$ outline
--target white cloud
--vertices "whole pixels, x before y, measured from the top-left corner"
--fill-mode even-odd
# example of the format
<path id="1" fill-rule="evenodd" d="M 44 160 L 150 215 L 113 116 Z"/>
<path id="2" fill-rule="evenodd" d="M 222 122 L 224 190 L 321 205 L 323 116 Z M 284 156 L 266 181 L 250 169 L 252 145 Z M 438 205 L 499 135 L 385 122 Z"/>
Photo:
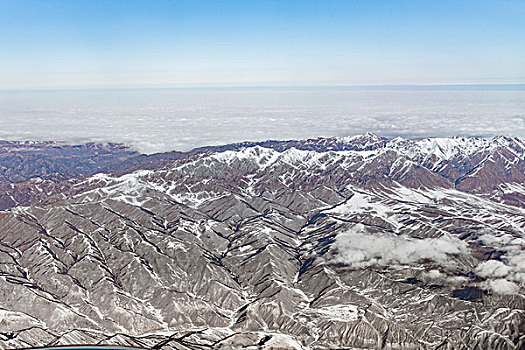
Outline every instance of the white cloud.
<path id="1" fill-rule="evenodd" d="M 422 273 L 422 277 L 427 279 L 431 281 L 435 281 L 441 283 L 445 283 L 453 285 L 457 285 L 462 284 L 468 282 L 468 278 L 463 276 L 450 276 L 436 269 L 432 269 L 431 271 L 425 272 Z"/>
<path id="2" fill-rule="evenodd" d="M 336 240 L 335 245 L 339 253 L 335 260 L 358 267 L 398 265 L 409 265 L 428 260 L 446 265 L 453 265 L 454 263 L 450 256 L 457 255 L 466 255 L 469 251 L 466 243 L 454 237 L 448 236 L 442 236 L 438 238 L 418 239 L 390 234 L 373 234 L 367 233 L 363 225 L 359 223 L 347 232 L 338 236 Z M 436 277 L 439 271 L 431 274 Z"/>
<path id="3" fill-rule="evenodd" d="M 508 276 L 511 271 L 511 268 L 500 261 L 494 260 L 489 260 L 479 264 L 474 271 L 476 273 L 480 276 L 486 278 L 499 278 L 503 277 Z"/>
<path id="4" fill-rule="evenodd" d="M 484 286 L 498 293 L 514 293 L 519 289 L 519 285 L 525 284 L 525 239 L 514 236 L 510 234 L 506 234 L 498 236 L 490 232 L 480 237 L 480 241 L 485 245 L 505 253 L 501 256 L 501 261 L 497 260 L 489 260 L 481 263 L 476 267 L 475 272 L 480 276 L 489 279 L 485 282 Z"/>
<path id="5" fill-rule="evenodd" d="M 516 283 L 508 281 L 509 280 L 503 279 L 497 279 L 493 280 L 488 280 L 482 284 L 485 288 L 489 289 L 499 294 L 511 294 L 516 293 L 519 291 L 519 287 Z"/>
<path id="6" fill-rule="evenodd" d="M 461 276 L 449 276 L 446 271 L 455 266 L 454 256 L 466 256 L 470 254 L 467 243 L 451 236 L 442 236 L 438 238 L 417 239 L 399 235 L 367 232 L 366 227 L 361 224 L 357 224 L 347 232 L 337 236 L 334 246 L 339 253 L 334 257 L 334 261 L 348 264 L 357 267 L 405 265 L 417 265 L 424 261 L 429 261 L 435 266 L 439 266 L 439 270 L 435 268 L 420 274 L 425 279 L 453 285 L 467 283 L 469 278 Z M 521 284 L 525 283 L 525 261 L 524 240 L 509 235 L 497 236 L 488 234 L 481 237 L 481 241 L 485 244 L 505 252 L 501 260 L 491 260 L 480 262 L 473 270 L 477 275 L 487 279 L 479 285 L 498 294 L 510 294 L 518 292 Z"/>
<path id="7" fill-rule="evenodd" d="M 427 278 L 434 280 L 435 279 L 440 279 L 446 277 L 446 275 L 445 275 L 438 270 L 434 269 L 424 273 L 422 274 Z"/>
<path id="8" fill-rule="evenodd" d="M 446 279 L 447 282 L 451 284 L 463 284 L 467 282 L 468 282 L 468 278 L 463 276 L 448 276 Z"/>
<path id="9" fill-rule="evenodd" d="M 501 134 L 525 137 L 525 92 L 485 91 L 391 91 L 295 90 L 177 90 L 113 90 L 10 92 L 0 92 L 0 139 L 82 141 L 80 140 L 123 142 L 148 153 L 175 150 L 187 150 L 199 146 L 251 140 L 282 139 L 298 139 L 323 136 L 344 136 L 373 132 L 379 135 L 414 137 L 465 135 L 488 135 Z"/>

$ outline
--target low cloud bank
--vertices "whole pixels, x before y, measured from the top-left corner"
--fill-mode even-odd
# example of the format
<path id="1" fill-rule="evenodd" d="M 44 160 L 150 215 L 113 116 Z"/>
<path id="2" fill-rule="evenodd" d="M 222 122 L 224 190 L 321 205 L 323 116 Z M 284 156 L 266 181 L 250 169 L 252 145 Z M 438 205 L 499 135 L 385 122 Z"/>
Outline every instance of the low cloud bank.
<path id="1" fill-rule="evenodd" d="M 464 255 L 469 253 L 468 247 L 466 243 L 454 237 L 448 236 L 443 236 L 438 238 L 420 239 L 411 238 L 406 236 L 401 236 L 381 234 L 373 234 L 367 233 L 363 225 L 359 224 L 349 231 L 337 237 L 335 245 L 339 252 L 338 261 L 358 267 L 400 265 L 409 265 L 424 261 L 431 261 L 446 264 L 453 264 L 453 260 L 449 258 L 454 255 Z"/>
<path id="2" fill-rule="evenodd" d="M 300 139 L 323 136 L 346 136 L 371 132 L 384 136 L 424 137 L 466 135 L 509 135 L 525 137 L 525 92 L 507 91 L 412 91 L 392 90 L 388 91 L 302 90 L 252 90 L 248 89 L 220 90 L 149 89 L 103 90 L 40 91 L 0 92 L 0 139 L 19 140 L 36 140 L 122 142 L 146 153 L 176 150 L 188 150 L 195 147 L 251 140 L 284 139 Z"/>
<path id="3" fill-rule="evenodd" d="M 494 248 L 505 253 L 500 260 L 489 260 L 481 263 L 476 267 L 475 271 L 478 275 L 487 279 L 484 286 L 498 293 L 505 294 L 518 293 L 520 284 L 525 284 L 525 239 L 516 237 L 509 234 L 498 236 L 487 234 L 480 238 L 481 243 Z"/>
<path id="4" fill-rule="evenodd" d="M 430 262 L 441 267 L 424 272 L 422 276 L 430 280 L 438 280 L 452 284 L 461 284 L 468 281 L 467 277 L 457 276 L 450 276 L 446 274 L 447 267 L 455 267 L 455 257 L 471 255 L 467 243 L 455 237 L 445 235 L 437 238 L 418 239 L 390 234 L 376 233 L 372 234 L 367 232 L 366 228 L 361 224 L 357 224 L 352 229 L 338 236 L 334 246 L 339 254 L 334 258 L 336 262 L 344 263 L 356 267 L 408 265 L 415 265 L 422 262 Z M 487 234 L 479 238 L 482 244 L 504 252 L 501 260 L 490 260 L 481 262 L 474 267 L 473 272 L 486 279 L 480 286 L 499 294 L 509 294 L 518 293 L 521 285 L 525 284 L 525 239 L 514 237 L 508 234 L 500 236 L 492 234 Z"/>
<path id="5" fill-rule="evenodd" d="M 441 282 L 441 283 L 445 282 L 449 284 L 455 285 L 459 285 L 468 282 L 468 278 L 463 276 L 450 276 L 445 273 L 443 273 L 438 270 L 434 269 L 429 271 L 422 274 L 423 277 L 429 280 L 436 280 Z"/>

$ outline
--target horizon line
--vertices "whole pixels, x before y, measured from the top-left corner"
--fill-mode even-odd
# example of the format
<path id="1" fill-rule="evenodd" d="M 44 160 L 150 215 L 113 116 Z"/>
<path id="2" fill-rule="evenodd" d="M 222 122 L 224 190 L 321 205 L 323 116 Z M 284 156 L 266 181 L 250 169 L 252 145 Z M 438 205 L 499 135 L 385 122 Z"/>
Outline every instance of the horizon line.
<path id="1" fill-rule="evenodd" d="M 391 141 L 398 139 L 415 141 L 424 140 L 465 138 L 468 139 L 488 140 L 502 138 L 523 139 L 522 137 L 509 135 L 504 133 L 493 134 L 489 133 L 485 134 L 474 134 L 470 135 L 465 133 L 451 134 L 449 136 L 436 134 L 432 135 L 402 134 L 393 134 L 369 131 L 355 134 L 310 137 L 288 138 L 248 139 L 237 141 L 221 143 L 211 143 L 198 146 L 186 150 L 176 149 L 171 149 L 167 151 L 162 151 L 150 153 L 140 151 L 135 146 L 128 142 L 104 140 L 86 138 L 74 140 L 42 138 L 26 139 L 18 139 L 0 138 L 0 143 L 12 143 L 24 145 L 39 144 L 47 144 L 65 146 L 83 146 L 92 144 L 94 145 L 123 146 L 128 149 L 133 150 L 141 154 L 148 154 L 148 155 L 174 152 L 187 153 L 204 150 L 209 148 L 222 147 L 236 145 L 247 147 L 261 146 L 259 144 L 279 142 L 304 141 L 334 139 L 356 138 L 366 136 L 374 136 L 383 141 Z"/>
<path id="2" fill-rule="evenodd" d="M 507 87 L 513 88 L 518 88 L 518 91 L 525 91 L 525 82 L 520 83 L 461 83 L 439 84 L 430 83 L 412 84 L 345 84 L 323 85 L 310 84 L 306 85 L 295 84 L 285 85 L 268 85 L 264 84 L 256 85 L 211 85 L 153 86 L 104 86 L 82 87 L 40 87 L 0 88 L 0 92 L 17 92 L 40 91 L 82 91 L 105 90 L 238 90 L 277 89 L 281 90 L 290 89 L 388 89 L 401 89 L 405 88 L 412 89 L 428 89 L 437 88 L 435 89 L 474 88 L 499 89 Z"/>

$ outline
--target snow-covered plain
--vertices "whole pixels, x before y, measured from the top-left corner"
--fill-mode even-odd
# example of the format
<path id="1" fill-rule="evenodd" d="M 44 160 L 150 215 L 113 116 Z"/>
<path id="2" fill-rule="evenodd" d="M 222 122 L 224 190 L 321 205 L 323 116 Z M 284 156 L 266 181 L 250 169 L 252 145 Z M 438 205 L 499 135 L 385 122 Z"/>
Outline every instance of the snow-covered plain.
<path id="1" fill-rule="evenodd" d="M 395 90 L 282 89 L 191 89 L 20 91 L 0 91 L 0 139 L 15 140 L 58 140 L 74 142 L 93 141 L 123 142 L 143 152 L 149 153 L 173 150 L 188 150 L 195 147 L 251 140 L 256 141 L 271 139 L 300 139 L 324 136 L 345 136 L 372 132 L 385 137 L 476 136 L 503 135 L 525 137 L 525 91 L 455 90 Z"/>

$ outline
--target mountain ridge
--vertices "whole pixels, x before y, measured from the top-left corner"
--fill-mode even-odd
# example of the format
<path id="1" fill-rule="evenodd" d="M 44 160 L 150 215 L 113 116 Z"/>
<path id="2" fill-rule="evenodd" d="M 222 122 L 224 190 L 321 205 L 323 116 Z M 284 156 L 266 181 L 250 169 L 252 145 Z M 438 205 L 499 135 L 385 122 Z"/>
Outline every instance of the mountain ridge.
<path id="1" fill-rule="evenodd" d="M 127 172 L 142 161 L 130 154 L 127 159 L 138 159 L 130 169 L 114 163 L 116 171 L 60 180 L 36 178 L 28 181 L 39 187 L 24 205 L 15 205 L 0 212 L 0 348 L 22 348 L 68 344 L 110 344 L 163 349 L 293 348 L 298 349 L 360 348 L 423 349 L 456 349 L 473 348 L 518 349 L 525 346 L 525 254 L 525 211 L 524 207 L 525 181 L 520 175 L 524 160 L 524 141 L 515 138 L 414 140 L 381 138 L 371 133 L 355 137 L 246 143 L 199 149 L 187 154 L 172 154 L 145 162 L 143 168 Z"/>

